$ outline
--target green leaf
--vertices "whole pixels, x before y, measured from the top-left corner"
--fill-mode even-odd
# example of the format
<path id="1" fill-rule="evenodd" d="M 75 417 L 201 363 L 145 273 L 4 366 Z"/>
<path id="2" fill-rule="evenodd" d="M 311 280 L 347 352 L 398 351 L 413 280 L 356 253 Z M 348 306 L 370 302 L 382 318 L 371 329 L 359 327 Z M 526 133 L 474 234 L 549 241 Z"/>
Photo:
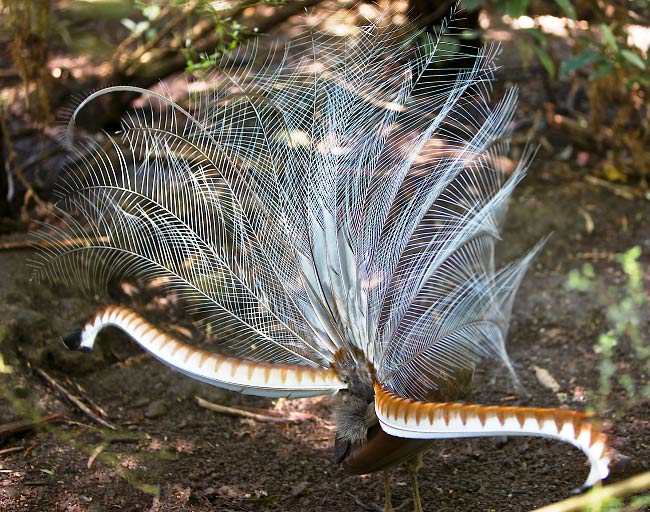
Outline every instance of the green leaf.
<path id="1" fill-rule="evenodd" d="M 609 26 L 605 24 L 601 24 L 599 28 L 600 28 L 602 35 L 603 40 L 609 47 L 615 51 L 618 51 L 618 44 L 615 36 L 613 32 Z"/>
<path id="2" fill-rule="evenodd" d="M 576 20 L 576 12 L 574 7 L 569 0 L 555 0 L 556 4 L 559 6 L 566 16 L 573 20 Z"/>
<path id="3" fill-rule="evenodd" d="M 551 78 L 554 78 L 556 70 L 555 64 L 550 56 L 547 51 L 542 48 L 538 46 L 533 46 L 533 50 L 541 63 Z"/>
<path id="4" fill-rule="evenodd" d="M 540 29 L 536 28 L 529 28 L 531 29 L 526 29 L 526 32 L 530 35 L 536 40 L 538 44 L 542 45 L 546 44 L 547 40 L 546 36 Z"/>
<path id="5" fill-rule="evenodd" d="M 506 12 L 510 17 L 515 18 L 525 15 L 527 11 L 530 0 L 506 0 Z"/>
<path id="6" fill-rule="evenodd" d="M 583 292 L 589 291 L 592 286 L 590 279 L 581 274 L 578 270 L 574 269 L 569 272 L 567 282 L 566 284 L 569 289 L 572 290 Z"/>
<path id="7" fill-rule="evenodd" d="M 646 65 L 642 58 L 631 50 L 623 49 L 620 54 L 629 62 L 636 66 L 642 70 L 646 70 Z"/>
<path id="8" fill-rule="evenodd" d="M 605 76 L 609 74 L 614 71 L 614 65 L 608 62 L 604 62 L 597 65 L 595 69 L 591 72 L 589 76 L 589 80 L 595 80 Z"/>
<path id="9" fill-rule="evenodd" d="M 463 3 L 464 8 L 468 11 L 473 11 L 483 6 L 486 2 L 486 0 L 464 0 Z"/>
<path id="10" fill-rule="evenodd" d="M 587 66 L 595 62 L 599 59 L 598 53 L 592 49 L 588 49 L 580 54 L 571 58 L 561 64 L 559 73 L 561 77 L 569 74 L 570 73 Z"/>
<path id="11" fill-rule="evenodd" d="M 157 4 L 152 4 L 144 7 L 142 10 L 143 15 L 150 21 L 154 21 L 160 16 L 161 10 L 161 6 Z"/>

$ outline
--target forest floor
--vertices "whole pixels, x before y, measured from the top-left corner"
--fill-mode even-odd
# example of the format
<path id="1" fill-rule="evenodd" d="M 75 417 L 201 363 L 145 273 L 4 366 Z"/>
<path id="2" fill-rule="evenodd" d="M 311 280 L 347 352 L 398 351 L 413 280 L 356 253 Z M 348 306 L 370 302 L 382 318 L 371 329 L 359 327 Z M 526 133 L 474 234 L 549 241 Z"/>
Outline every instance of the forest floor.
<path id="1" fill-rule="evenodd" d="M 290 424 L 266 423 L 220 415 L 197 406 L 195 395 L 224 405 L 273 408 L 276 402 L 234 394 L 194 382 L 168 369 L 112 333 L 101 336 L 101 349 L 92 355 L 68 352 L 58 339 L 92 314 L 94 304 L 73 291 L 30 282 L 27 251 L 1 252 L 0 321 L 3 327 L 2 354 L 12 373 L 2 374 L 1 418 L 3 423 L 32 415 L 61 414 L 65 420 L 33 433 L 1 439 L 0 508 L 5 511 L 206 510 L 371 510 L 384 499 L 381 476 L 348 476 L 332 461 L 333 427 L 331 412 L 333 398 L 303 399 L 279 403 L 282 412 L 301 411 L 318 418 Z M 599 334 L 609 329 L 597 295 L 572 291 L 565 286 L 569 271 L 591 262 L 600 281 L 621 291 L 626 278 L 614 256 L 637 244 L 643 248 L 641 263 L 648 269 L 650 201 L 627 200 L 586 182 L 583 176 L 538 159 L 512 201 L 501 248 L 503 260 L 517 256 L 543 237 L 552 234 L 527 276 L 515 302 L 509 350 L 527 394 L 517 392 L 503 369 L 488 363 L 478 369 L 472 400 L 479 403 L 559 407 L 586 409 L 599 386 L 598 357 L 595 350 Z M 569 446 L 537 438 L 438 441 L 426 454 L 420 474 L 421 490 L 426 511 L 527 510 L 566 497 L 585 480 L 587 469 L 583 455 Z M 650 402 L 646 398 L 626 407 L 623 389 L 614 388 L 608 410 L 620 452 L 632 458 L 624 473 L 642 471 L 650 460 Z M 54 393 L 34 372 L 39 367 L 74 392 L 74 385 L 107 412 L 117 431 L 101 429 Z M 411 509 L 407 470 L 400 466 L 392 472 L 394 503 Z M 647 382 L 647 369 L 635 364 L 628 347 L 621 346 L 616 371 L 630 373 L 637 382 Z M 560 385 L 556 391 L 544 386 L 539 369 L 546 370 Z M 583 212 L 587 212 L 594 228 L 588 233 Z"/>
<path id="2" fill-rule="evenodd" d="M 0 251 L 0 352 L 4 361 L 0 375 L 0 424 L 58 413 L 61 420 L 10 437 L 0 428 L 0 511 L 293 511 L 379 510 L 383 503 L 383 481 L 380 475 L 348 476 L 333 461 L 334 426 L 331 411 L 334 398 L 302 399 L 282 402 L 242 396 L 192 381 L 143 354 L 122 336 L 109 331 L 100 337 L 100 349 L 89 355 L 66 351 L 59 339 L 91 316 L 97 304 L 73 290 L 30 281 L 29 250 Z M 613 300 L 624 299 L 626 278 L 615 255 L 640 245 L 640 262 L 650 279 L 650 200 L 623 198 L 589 180 L 590 165 L 578 169 L 541 151 L 511 202 L 498 258 L 505 262 L 522 254 L 542 238 L 551 235 L 530 269 L 516 298 L 508 348 L 526 393 L 517 390 L 502 367 L 486 362 L 477 369 L 472 403 L 587 409 L 595 406 L 599 382 L 598 335 L 608 331 L 607 305 L 598 293 L 579 293 L 566 287 L 569 272 L 590 263 L 604 289 L 611 289 Z M 542 439 L 512 438 L 438 441 L 425 455 L 419 484 L 426 511 L 525 511 L 565 498 L 585 480 L 588 470 L 584 455 L 570 446 Z M 650 468 L 650 399 L 630 400 L 621 386 L 615 386 L 607 401 L 606 416 L 611 421 L 618 451 L 630 458 L 625 468 L 615 468 L 609 482 Z M 196 395 L 223 405 L 308 413 L 311 418 L 297 423 L 266 423 L 214 413 L 196 405 Z M 98 405 L 118 430 L 102 429 L 50 388 L 37 373 L 40 368 L 72 392 Z M 628 374 L 638 383 L 648 383 L 648 366 L 638 361 L 628 343 L 619 344 L 614 362 L 617 374 Z M 404 466 L 392 471 L 393 504 L 400 510 L 412 510 L 409 476 Z M 162 323 L 187 325 L 164 300 L 148 302 L 149 313 Z M 648 345 L 647 313 L 641 324 Z M 24 238 L 24 233 L 14 233 L 6 238 Z M 162 310 L 173 312 L 163 320 Z"/>

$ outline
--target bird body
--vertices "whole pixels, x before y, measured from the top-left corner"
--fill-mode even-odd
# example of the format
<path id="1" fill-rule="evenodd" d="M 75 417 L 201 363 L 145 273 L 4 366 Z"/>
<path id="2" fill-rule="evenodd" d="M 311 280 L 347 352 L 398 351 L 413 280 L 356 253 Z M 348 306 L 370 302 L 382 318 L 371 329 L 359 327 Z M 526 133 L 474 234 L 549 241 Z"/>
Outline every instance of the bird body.
<path id="1" fill-rule="evenodd" d="M 364 26 L 353 39 L 332 39 L 316 34 L 293 43 L 280 65 L 254 73 L 251 46 L 240 49 L 220 86 L 183 107 L 163 95 L 127 86 L 104 89 L 86 98 L 71 119 L 70 134 L 78 111 L 98 96 L 121 90 L 138 90 L 152 101 L 156 115 L 138 112 L 125 119 L 121 135 L 128 151 L 115 142 L 113 159 L 98 148 L 84 154 L 79 168 L 71 170 L 61 192 L 61 223 L 43 236 L 54 241 L 90 230 L 96 243 L 89 245 L 47 245 L 36 264 L 39 275 L 72 281 L 91 291 L 114 278 L 162 279 L 212 331 L 227 339 L 232 358 L 209 353 L 172 338 L 126 307 L 111 306 L 98 313 L 79 334 L 65 340 L 69 347 L 91 349 L 97 332 L 109 325 L 120 327 L 156 358 L 192 378 L 240 392 L 279 398 L 338 394 L 336 459 L 353 474 L 379 471 L 414 456 L 434 439 L 491 435 L 540 435 L 571 442 L 587 453 L 592 466 L 588 486 L 607 476 L 609 455 L 605 436 L 588 416 L 570 411 L 464 405 L 453 401 L 465 400 L 474 368 L 482 357 L 493 357 L 512 369 L 505 347 L 514 294 L 539 245 L 517 261 L 497 270 L 493 254 L 509 196 L 526 171 L 530 150 L 508 175 L 503 167 L 517 95 L 512 89 L 493 107 L 488 100 L 496 52 L 494 46 L 480 50 L 472 69 L 453 70 L 454 60 L 467 57 L 444 42 L 443 33 L 414 49 L 409 57 L 402 32 L 379 26 Z"/>

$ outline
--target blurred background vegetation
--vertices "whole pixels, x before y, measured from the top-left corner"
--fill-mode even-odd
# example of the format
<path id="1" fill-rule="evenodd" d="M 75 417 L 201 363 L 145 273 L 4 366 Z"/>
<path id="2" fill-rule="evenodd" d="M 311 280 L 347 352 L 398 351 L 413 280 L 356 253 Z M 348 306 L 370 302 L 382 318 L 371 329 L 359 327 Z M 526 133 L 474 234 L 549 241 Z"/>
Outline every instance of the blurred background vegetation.
<path id="1" fill-rule="evenodd" d="M 293 1 L 267 0 L 222 1 L 204 0 L 4 0 L 0 3 L 3 45 L 0 49 L 1 121 L 0 216 L 27 219 L 30 207 L 44 208 L 59 166 L 54 143 L 38 144 L 41 158 L 33 152 L 35 132 L 45 133 L 63 119 L 77 99 L 104 85 L 127 84 L 148 88 L 171 77 L 213 69 L 221 56 L 249 39 L 270 32 L 295 15 L 310 8 L 349 9 L 359 2 L 313 0 Z M 648 194 L 650 123 L 647 104 L 650 84 L 650 0 L 464 0 L 465 19 L 461 21 L 463 44 L 478 46 L 486 38 L 499 39 L 516 37 L 518 55 L 503 62 L 507 79 L 520 83 L 525 102 L 528 89 L 534 90 L 534 100 L 525 105 L 528 138 L 534 138 L 545 149 L 575 166 L 597 168 L 591 179 L 621 195 L 636 196 Z M 87 130 L 114 129 L 137 95 L 126 93 L 106 96 L 84 111 Z M 404 13 L 426 30 L 434 30 L 455 2 L 451 0 L 412 0 L 390 3 L 391 10 Z M 21 146 L 29 148 L 25 158 Z M 564 141 L 559 148 L 553 139 Z"/>

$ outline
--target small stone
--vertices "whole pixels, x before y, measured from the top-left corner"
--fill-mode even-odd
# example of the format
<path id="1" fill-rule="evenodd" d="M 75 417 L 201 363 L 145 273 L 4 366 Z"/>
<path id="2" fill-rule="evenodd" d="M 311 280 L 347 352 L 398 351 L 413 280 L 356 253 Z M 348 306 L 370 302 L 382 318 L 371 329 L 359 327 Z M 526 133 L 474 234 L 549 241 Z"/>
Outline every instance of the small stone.
<path id="1" fill-rule="evenodd" d="M 234 486 L 226 485 L 222 485 L 218 490 L 219 495 L 223 497 L 230 498 L 241 498 L 243 495 L 242 491 L 238 487 Z"/>
<path id="2" fill-rule="evenodd" d="M 203 495 L 208 498 L 212 497 L 219 494 L 217 490 L 213 487 L 209 487 L 203 490 Z"/>
<path id="3" fill-rule="evenodd" d="M 145 411 L 143 415 L 147 418 L 152 419 L 160 417 L 167 413 L 167 407 L 166 403 L 162 400 L 153 400 L 149 405 Z"/>
<path id="4" fill-rule="evenodd" d="M 304 493 L 309 485 L 309 481 L 301 481 L 292 487 L 291 492 L 291 497 L 295 497 L 299 496 Z"/>

